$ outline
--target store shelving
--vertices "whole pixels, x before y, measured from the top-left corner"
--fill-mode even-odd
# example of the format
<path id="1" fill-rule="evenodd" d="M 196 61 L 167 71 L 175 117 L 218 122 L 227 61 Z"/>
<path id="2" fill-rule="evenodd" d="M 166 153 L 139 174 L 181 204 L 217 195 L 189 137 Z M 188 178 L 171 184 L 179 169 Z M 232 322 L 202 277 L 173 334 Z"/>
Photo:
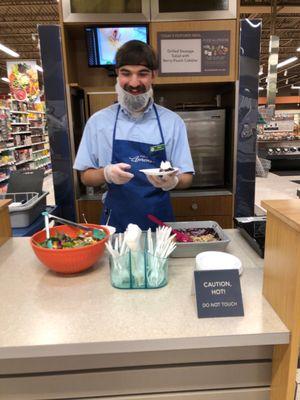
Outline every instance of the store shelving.
<path id="1" fill-rule="evenodd" d="M 46 172 L 51 171 L 51 163 L 49 149 L 49 143 L 44 109 L 38 109 L 35 107 L 44 107 L 44 103 L 34 104 L 27 101 L 22 102 L 14 100 L 2 101 L 0 103 L 0 113 L 1 117 L 0 122 L 0 193 L 4 191 L 11 172 L 15 170 L 39 169 L 43 168 Z"/>

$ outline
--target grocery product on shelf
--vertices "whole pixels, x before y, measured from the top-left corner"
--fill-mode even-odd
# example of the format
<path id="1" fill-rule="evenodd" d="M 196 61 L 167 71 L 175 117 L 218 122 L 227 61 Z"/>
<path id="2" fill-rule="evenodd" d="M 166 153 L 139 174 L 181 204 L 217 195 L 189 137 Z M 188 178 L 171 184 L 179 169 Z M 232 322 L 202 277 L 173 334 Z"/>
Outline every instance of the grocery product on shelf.
<path id="1" fill-rule="evenodd" d="M 20 101 L 12 99 L 10 100 L 0 100 L 0 193 L 5 192 L 7 184 L 11 171 L 17 170 L 42 169 L 47 173 L 51 172 L 51 164 L 48 135 L 45 114 L 45 106 L 44 102 L 36 103 L 32 103 L 28 101 Z"/>

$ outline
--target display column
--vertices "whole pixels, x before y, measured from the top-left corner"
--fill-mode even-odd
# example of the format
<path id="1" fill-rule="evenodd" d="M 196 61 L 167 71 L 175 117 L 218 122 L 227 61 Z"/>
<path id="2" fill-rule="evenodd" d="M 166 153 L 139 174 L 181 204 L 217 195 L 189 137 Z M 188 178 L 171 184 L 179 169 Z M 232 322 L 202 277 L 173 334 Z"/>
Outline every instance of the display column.
<path id="1" fill-rule="evenodd" d="M 48 126 L 48 131 L 50 146 L 55 197 L 55 202 L 58 207 L 58 211 L 65 219 L 75 220 L 75 198 L 71 151 L 70 140 L 70 134 L 67 116 L 67 108 L 65 87 L 63 57 L 62 56 L 60 27 L 55 25 L 40 25 L 38 29 L 40 40 L 41 56 L 44 73 L 44 83 L 47 112 Z"/>
<path id="2" fill-rule="evenodd" d="M 254 216 L 255 188 L 256 156 L 256 141 L 257 133 L 256 129 L 258 117 L 258 82 L 260 47 L 261 25 L 261 20 L 241 20 L 240 27 L 240 48 L 239 71 L 239 81 L 237 97 L 237 138 L 236 149 L 237 153 L 236 160 L 235 204 L 234 217 Z"/>

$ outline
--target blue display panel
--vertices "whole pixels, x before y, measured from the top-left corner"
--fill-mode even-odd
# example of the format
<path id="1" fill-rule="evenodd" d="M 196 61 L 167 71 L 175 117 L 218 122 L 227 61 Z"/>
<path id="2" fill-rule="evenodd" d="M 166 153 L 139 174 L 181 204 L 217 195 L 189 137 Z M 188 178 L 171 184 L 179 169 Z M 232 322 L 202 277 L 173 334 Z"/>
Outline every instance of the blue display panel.
<path id="1" fill-rule="evenodd" d="M 236 183 L 235 206 L 234 217 L 254 216 L 255 188 L 256 156 L 256 145 L 258 113 L 258 88 L 260 47 L 261 25 L 261 20 L 252 20 L 246 19 L 241 21 L 240 30 L 240 51 L 239 74 L 238 107 L 237 159 L 236 168 Z"/>
<path id="2" fill-rule="evenodd" d="M 57 213 L 66 219 L 75 220 L 75 202 L 73 172 L 70 142 L 70 135 L 67 116 L 67 110 L 65 86 L 61 41 L 60 27 L 56 25 L 40 25 L 38 29 L 40 41 L 41 56 L 43 69 L 45 96 L 47 115 L 49 140 L 51 156 L 55 197 L 56 204 L 58 207 Z"/>

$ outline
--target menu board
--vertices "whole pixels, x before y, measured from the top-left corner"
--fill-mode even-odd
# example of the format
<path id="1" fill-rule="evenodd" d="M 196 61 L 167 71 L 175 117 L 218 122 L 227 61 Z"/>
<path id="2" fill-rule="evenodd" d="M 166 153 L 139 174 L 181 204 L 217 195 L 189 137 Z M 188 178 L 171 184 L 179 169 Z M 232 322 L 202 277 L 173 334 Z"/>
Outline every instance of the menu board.
<path id="1" fill-rule="evenodd" d="M 181 32 L 158 32 L 157 36 L 158 40 L 159 76 L 216 76 L 229 75 L 230 49 L 230 30 L 220 30 L 218 31 L 203 31 Z"/>

